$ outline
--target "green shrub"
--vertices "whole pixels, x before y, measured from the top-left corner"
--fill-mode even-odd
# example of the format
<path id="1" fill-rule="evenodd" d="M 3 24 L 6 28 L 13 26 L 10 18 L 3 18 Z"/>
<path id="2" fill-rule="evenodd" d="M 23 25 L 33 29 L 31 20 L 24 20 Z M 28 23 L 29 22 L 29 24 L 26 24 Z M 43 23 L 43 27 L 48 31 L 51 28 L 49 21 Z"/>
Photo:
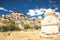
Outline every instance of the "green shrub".
<path id="1" fill-rule="evenodd" d="M 2 26 L 1 28 L 0 26 L 0 31 L 8 31 L 9 30 L 8 26 Z"/>
<path id="2" fill-rule="evenodd" d="M 40 26 L 36 25 L 35 24 L 34 29 L 39 29 L 39 27 Z"/>
<path id="3" fill-rule="evenodd" d="M 9 26 L 4 26 L 0 27 L 0 31 L 3 31 L 1 32 L 6 31 L 20 31 L 20 28 L 17 26 L 12 24 Z"/>
<path id="4" fill-rule="evenodd" d="M 30 29 L 33 29 L 33 27 L 30 27 Z"/>
<path id="5" fill-rule="evenodd" d="M 39 29 L 41 29 L 41 26 L 39 26 Z"/>
<path id="6" fill-rule="evenodd" d="M 24 29 L 30 29 L 30 25 L 28 24 L 24 24 Z"/>
<path id="7" fill-rule="evenodd" d="M 11 24 L 9 28 L 10 31 L 19 30 L 20 30 L 20 28 L 13 24 Z"/>

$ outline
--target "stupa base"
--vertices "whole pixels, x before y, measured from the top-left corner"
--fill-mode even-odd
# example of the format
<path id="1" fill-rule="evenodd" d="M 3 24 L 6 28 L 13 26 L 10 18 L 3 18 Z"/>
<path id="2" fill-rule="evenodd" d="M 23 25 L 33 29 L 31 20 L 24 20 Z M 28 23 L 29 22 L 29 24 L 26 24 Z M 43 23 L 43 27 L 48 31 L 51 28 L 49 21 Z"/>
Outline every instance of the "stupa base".
<path id="1" fill-rule="evenodd" d="M 60 32 L 58 33 L 49 34 L 41 32 L 39 34 L 40 37 L 47 38 L 57 38 L 55 37 L 60 36 Z"/>

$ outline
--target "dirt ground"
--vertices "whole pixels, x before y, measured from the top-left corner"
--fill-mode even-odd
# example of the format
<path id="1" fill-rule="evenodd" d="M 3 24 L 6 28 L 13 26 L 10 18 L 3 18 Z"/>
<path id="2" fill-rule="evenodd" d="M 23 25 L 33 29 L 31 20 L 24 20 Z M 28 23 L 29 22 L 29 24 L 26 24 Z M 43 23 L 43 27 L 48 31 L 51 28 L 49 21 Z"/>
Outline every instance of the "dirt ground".
<path id="1" fill-rule="evenodd" d="M 60 40 L 60 36 L 59 36 L 55 38 L 44 38 L 39 36 L 39 32 L 41 32 L 39 30 L 36 30 L 32 31 L 19 31 L 7 32 L 0 32 L 0 40 Z"/>

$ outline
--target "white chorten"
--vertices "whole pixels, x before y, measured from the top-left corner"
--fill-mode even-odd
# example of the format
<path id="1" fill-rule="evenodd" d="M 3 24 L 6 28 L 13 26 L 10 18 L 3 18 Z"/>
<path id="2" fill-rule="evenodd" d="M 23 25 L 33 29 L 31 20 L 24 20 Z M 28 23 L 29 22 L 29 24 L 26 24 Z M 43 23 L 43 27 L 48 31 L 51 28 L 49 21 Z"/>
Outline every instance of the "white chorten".
<path id="1" fill-rule="evenodd" d="M 58 19 L 56 14 L 55 13 L 52 9 L 48 9 L 45 13 L 45 15 L 44 13 L 45 17 L 42 21 L 41 24 L 41 32 L 49 34 L 58 33 L 59 31 L 58 23 L 59 19 Z"/>

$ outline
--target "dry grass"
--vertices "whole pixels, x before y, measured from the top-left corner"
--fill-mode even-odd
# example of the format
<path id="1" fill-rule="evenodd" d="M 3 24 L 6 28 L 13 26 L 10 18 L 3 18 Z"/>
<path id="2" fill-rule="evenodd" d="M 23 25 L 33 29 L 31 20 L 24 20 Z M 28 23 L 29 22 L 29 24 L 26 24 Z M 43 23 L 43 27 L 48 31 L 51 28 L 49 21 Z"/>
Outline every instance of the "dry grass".
<path id="1" fill-rule="evenodd" d="M 38 36 L 38 33 L 41 31 L 36 30 L 34 31 L 19 31 L 7 32 L 0 32 L 0 40 L 60 40 L 60 36 L 59 36 L 55 38 L 43 38 Z"/>

